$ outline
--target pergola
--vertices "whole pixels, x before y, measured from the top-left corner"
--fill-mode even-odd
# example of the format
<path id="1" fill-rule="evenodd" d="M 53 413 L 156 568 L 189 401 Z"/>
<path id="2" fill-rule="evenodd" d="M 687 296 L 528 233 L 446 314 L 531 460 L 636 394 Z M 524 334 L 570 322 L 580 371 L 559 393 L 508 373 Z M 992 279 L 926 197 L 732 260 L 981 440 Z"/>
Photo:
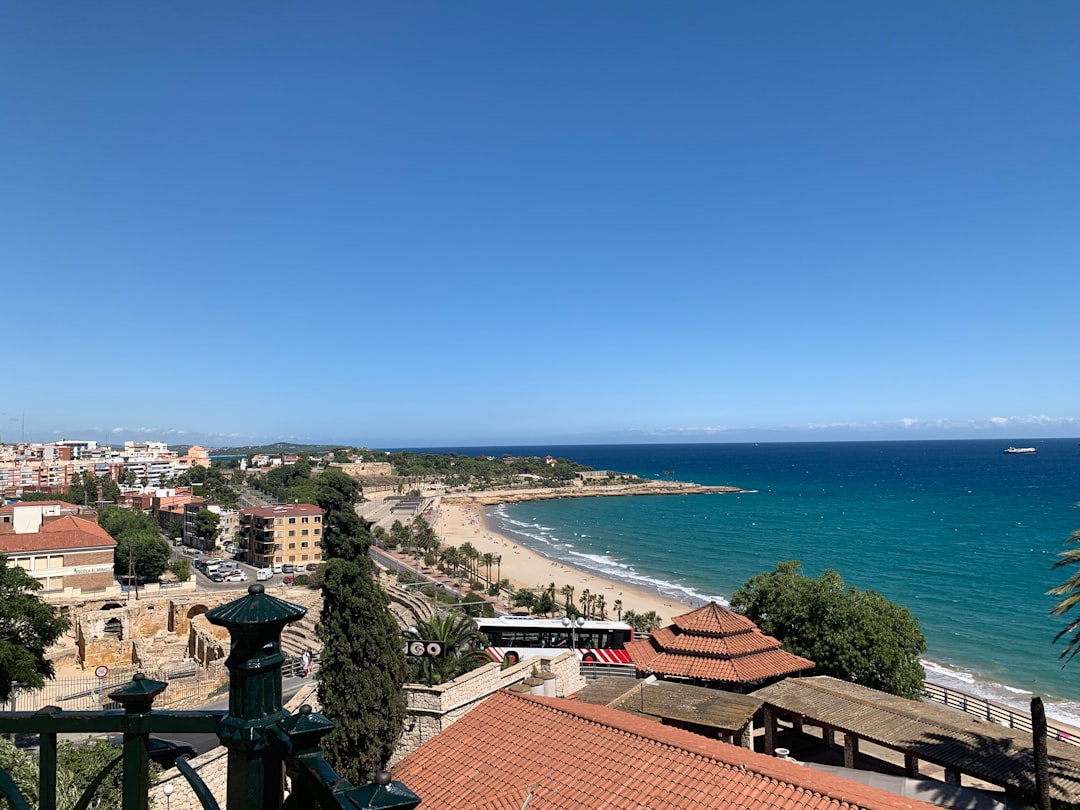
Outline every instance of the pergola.
<path id="1" fill-rule="evenodd" d="M 903 754 L 908 776 L 917 776 L 920 760 L 945 768 L 945 782 L 959 786 L 962 774 L 1002 787 L 1008 792 L 1032 798 L 1035 794 L 1035 774 L 1032 741 L 1029 735 L 940 705 L 909 700 L 825 676 L 790 678 L 755 691 L 752 695 L 764 701 L 766 754 L 775 752 L 778 715 L 791 717 L 799 728 L 805 722 L 822 728 L 825 745 L 833 746 L 837 730 L 844 735 L 844 767 L 855 768 L 861 739 Z M 1048 743 L 1051 797 L 1057 800 L 1072 803 L 1080 802 L 1080 747 L 1050 739 Z"/>

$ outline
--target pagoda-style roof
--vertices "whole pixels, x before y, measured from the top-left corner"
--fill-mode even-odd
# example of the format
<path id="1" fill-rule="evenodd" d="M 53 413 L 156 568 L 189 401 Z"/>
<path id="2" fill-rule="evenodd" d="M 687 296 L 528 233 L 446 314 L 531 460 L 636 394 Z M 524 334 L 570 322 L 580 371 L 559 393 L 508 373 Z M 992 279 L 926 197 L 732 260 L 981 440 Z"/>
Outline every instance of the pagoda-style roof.
<path id="1" fill-rule="evenodd" d="M 815 662 L 782 650 L 779 640 L 765 634 L 749 619 L 713 602 L 692 612 L 674 617 L 671 625 L 657 630 L 650 638 L 633 641 L 626 646 L 632 660 L 639 671 L 665 676 L 671 676 L 731 685 L 755 684 L 812 669 Z"/>

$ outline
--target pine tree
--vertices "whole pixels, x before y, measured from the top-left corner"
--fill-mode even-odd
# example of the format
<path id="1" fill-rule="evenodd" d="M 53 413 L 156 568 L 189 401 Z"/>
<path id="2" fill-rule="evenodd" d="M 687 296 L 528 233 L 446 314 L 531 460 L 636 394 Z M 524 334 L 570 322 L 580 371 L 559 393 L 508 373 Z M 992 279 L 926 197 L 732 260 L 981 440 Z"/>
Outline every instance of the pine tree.
<path id="1" fill-rule="evenodd" d="M 375 580 L 373 563 L 367 553 L 371 539 L 352 511 L 334 510 L 327 515 L 323 551 L 329 557 L 324 571 L 322 612 L 317 634 L 323 644 L 318 692 L 323 712 L 336 726 L 322 741 L 323 750 L 332 768 L 355 784 L 371 781 L 375 772 L 385 766 L 395 748 L 402 730 L 406 708 L 402 686 L 408 679 L 408 669 L 402 646 L 404 641 L 389 608 L 387 598 Z"/>

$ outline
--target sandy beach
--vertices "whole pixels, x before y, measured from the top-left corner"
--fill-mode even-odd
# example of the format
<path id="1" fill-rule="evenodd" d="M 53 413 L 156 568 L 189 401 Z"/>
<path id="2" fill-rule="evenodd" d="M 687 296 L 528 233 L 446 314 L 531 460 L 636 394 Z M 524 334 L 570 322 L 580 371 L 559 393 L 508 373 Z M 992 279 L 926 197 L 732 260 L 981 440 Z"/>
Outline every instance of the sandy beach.
<path id="1" fill-rule="evenodd" d="M 622 611 L 631 610 L 640 613 L 654 610 L 666 626 L 672 617 L 693 610 L 691 606 L 676 602 L 649 591 L 606 579 L 594 574 L 547 558 L 492 530 L 484 517 L 491 499 L 480 497 L 475 501 L 456 496 L 452 499 L 438 498 L 435 503 L 433 528 L 445 545 L 460 546 L 467 541 L 482 553 L 492 553 L 501 557 L 501 563 L 492 569 L 492 577 L 500 576 L 509 580 L 514 588 L 546 588 L 555 582 L 555 596 L 560 605 L 565 600 L 560 590 L 565 586 L 573 586 L 575 604 L 580 606 L 579 600 L 583 591 L 603 595 L 608 618 L 616 618 L 616 601 L 621 602 Z"/>

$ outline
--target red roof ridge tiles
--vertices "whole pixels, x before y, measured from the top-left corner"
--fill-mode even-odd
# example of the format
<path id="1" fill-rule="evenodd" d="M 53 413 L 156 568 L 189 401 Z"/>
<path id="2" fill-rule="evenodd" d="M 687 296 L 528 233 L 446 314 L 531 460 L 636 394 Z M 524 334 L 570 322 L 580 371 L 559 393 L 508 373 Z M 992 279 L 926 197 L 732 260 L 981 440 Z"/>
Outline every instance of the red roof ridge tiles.
<path id="1" fill-rule="evenodd" d="M 515 695 L 501 690 L 399 763 L 394 775 L 422 798 L 425 804 L 450 810 L 499 810 L 518 807 L 528 797 L 530 810 L 661 807 L 677 810 L 760 807 L 826 810 L 861 808 L 872 810 L 911 810 L 931 806 L 852 781 L 603 706 L 559 699 Z"/>
<path id="2" fill-rule="evenodd" d="M 713 602 L 691 612 L 674 617 L 671 625 L 659 629 L 649 638 L 627 644 L 627 651 L 638 670 L 663 675 L 691 678 L 698 680 L 740 684 L 757 683 L 813 669 L 814 662 L 783 650 L 778 640 L 761 632 L 753 621 Z"/>

